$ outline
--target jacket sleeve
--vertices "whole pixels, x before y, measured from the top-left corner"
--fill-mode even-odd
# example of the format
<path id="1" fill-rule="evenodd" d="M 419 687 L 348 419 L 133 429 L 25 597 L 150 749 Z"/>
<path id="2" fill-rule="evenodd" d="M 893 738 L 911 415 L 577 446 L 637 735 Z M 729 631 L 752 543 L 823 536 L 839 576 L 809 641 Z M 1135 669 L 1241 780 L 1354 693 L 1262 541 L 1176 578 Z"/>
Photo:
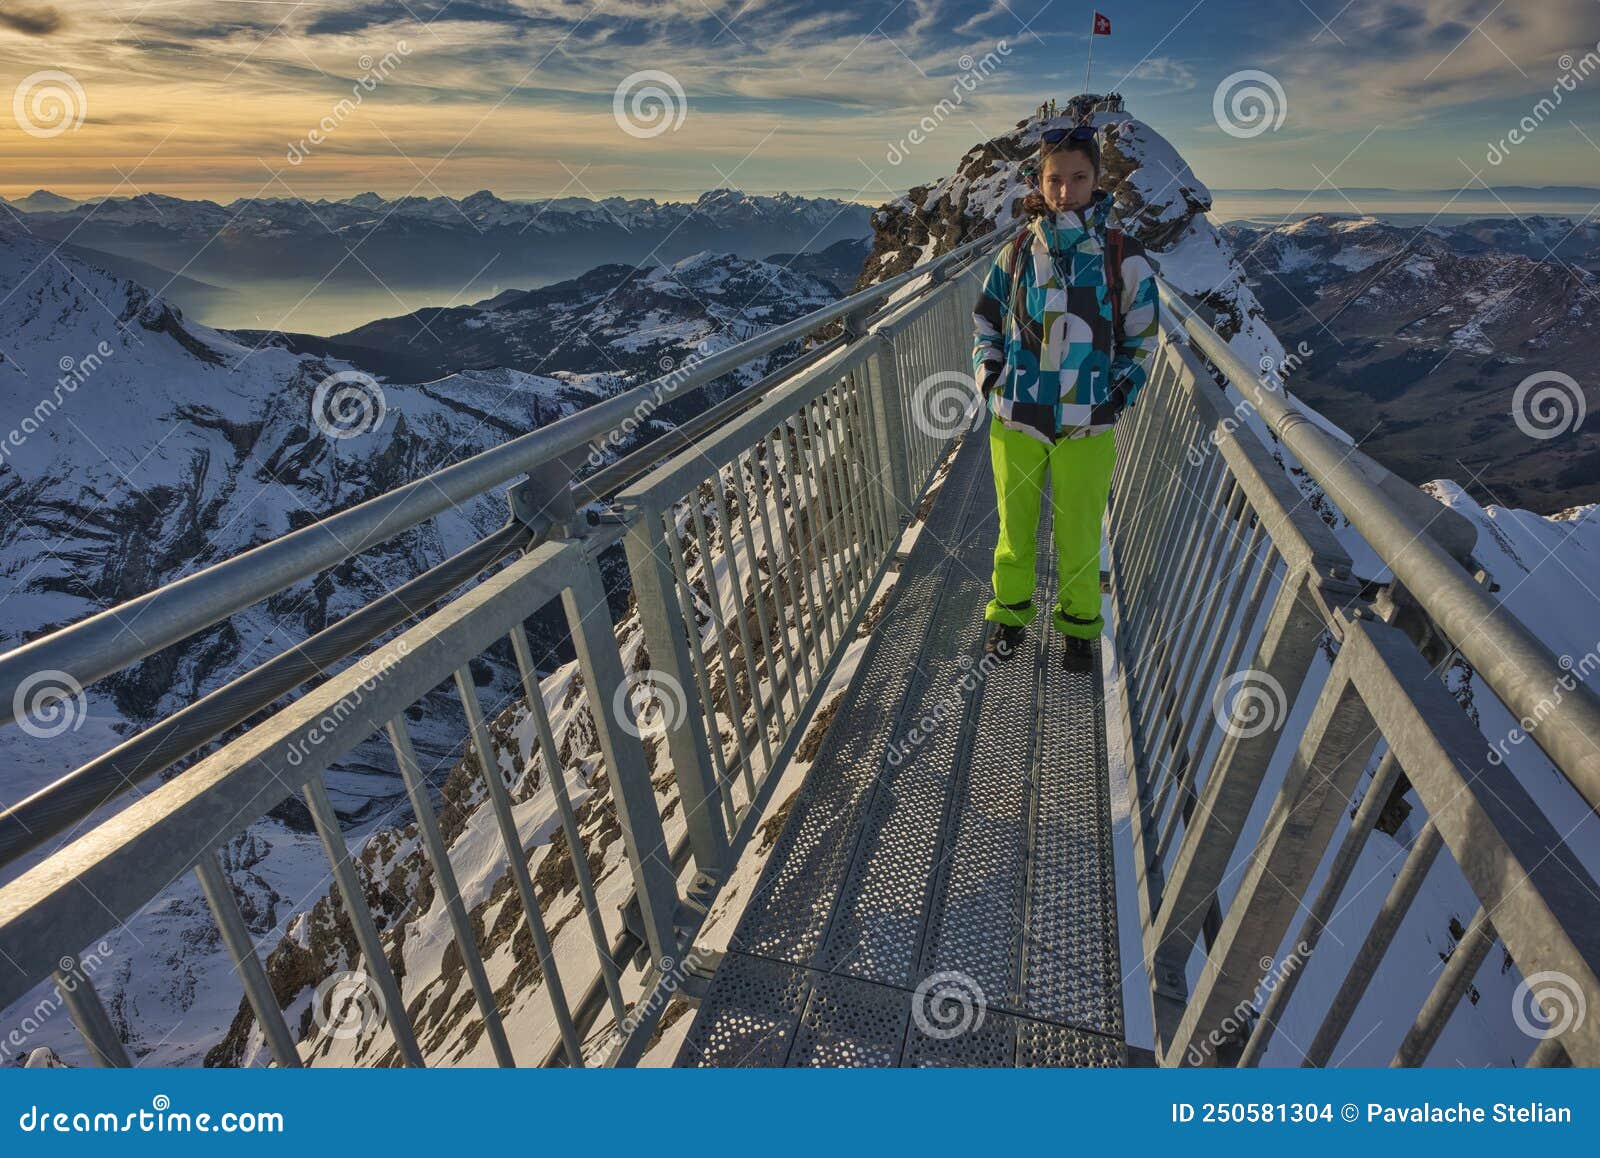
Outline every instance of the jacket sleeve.
<path id="1" fill-rule="evenodd" d="M 980 395 L 986 396 L 1000 378 L 1005 362 L 1004 318 L 1009 307 L 1009 286 L 1005 277 L 1011 250 L 1016 243 L 1015 239 L 1002 247 L 990 267 L 973 311 L 974 336 L 973 359 L 974 382 Z"/>
<path id="2" fill-rule="evenodd" d="M 1112 362 L 1111 371 L 1112 396 L 1125 408 L 1133 405 L 1147 378 L 1147 365 L 1159 342 L 1159 300 L 1155 275 L 1142 246 L 1132 238 L 1127 238 L 1122 264 L 1123 334 Z"/>

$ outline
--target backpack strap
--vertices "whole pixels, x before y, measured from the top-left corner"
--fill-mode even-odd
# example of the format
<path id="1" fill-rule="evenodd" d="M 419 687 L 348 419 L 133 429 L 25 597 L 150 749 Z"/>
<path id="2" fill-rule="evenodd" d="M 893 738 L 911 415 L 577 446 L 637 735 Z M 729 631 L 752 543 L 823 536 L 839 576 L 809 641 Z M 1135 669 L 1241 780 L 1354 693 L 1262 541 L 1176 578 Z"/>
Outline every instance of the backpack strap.
<path id="1" fill-rule="evenodd" d="M 1111 300 L 1114 341 L 1119 346 L 1124 339 L 1123 284 L 1122 268 L 1125 236 L 1121 227 L 1107 230 L 1106 263 L 1106 276 L 1109 296 Z"/>

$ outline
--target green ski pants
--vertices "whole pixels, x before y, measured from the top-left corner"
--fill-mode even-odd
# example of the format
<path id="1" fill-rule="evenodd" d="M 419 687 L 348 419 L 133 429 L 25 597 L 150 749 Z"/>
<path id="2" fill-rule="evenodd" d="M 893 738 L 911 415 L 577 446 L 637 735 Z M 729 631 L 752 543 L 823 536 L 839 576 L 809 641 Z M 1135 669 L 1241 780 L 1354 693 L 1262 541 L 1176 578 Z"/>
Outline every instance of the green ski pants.
<path id="1" fill-rule="evenodd" d="M 989 437 L 999 517 L 999 536 L 994 555 L 992 579 L 993 597 L 985 608 L 986 621 L 1018 625 L 1031 624 L 1037 613 L 1033 600 L 1039 515 L 1047 468 L 1052 486 L 1054 538 L 1058 556 L 1058 595 L 1051 621 L 1065 635 L 1091 639 L 1102 633 L 1100 562 L 1102 527 L 1115 457 L 1115 431 L 1048 444 L 1004 426 L 998 418 L 991 418 Z"/>

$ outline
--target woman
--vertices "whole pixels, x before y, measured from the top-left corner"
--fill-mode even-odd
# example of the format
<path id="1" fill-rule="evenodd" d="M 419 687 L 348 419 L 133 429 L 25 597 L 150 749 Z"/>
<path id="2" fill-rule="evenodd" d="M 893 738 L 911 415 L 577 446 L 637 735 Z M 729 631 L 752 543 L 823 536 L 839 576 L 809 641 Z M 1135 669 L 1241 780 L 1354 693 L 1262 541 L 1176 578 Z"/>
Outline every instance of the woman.
<path id="1" fill-rule="evenodd" d="M 1058 555 L 1058 594 L 1051 621 L 1065 637 L 1063 667 L 1088 672 L 1094 663 L 1093 641 L 1103 630 L 1099 576 L 1101 529 L 1115 456 L 1114 423 L 1135 400 L 1145 380 L 1145 364 L 1157 341 L 1157 294 L 1154 274 L 1138 241 L 1107 224 L 1112 198 L 1098 187 L 1102 162 L 1092 126 L 1042 133 L 1039 158 L 1023 166 L 1032 189 L 1022 204 L 1031 219 L 1024 232 L 999 250 L 974 311 L 976 382 L 991 415 L 989 434 L 1000 527 L 994 558 L 986 651 L 1005 660 L 1017 651 L 1037 613 L 1033 603 L 1037 525 L 1047 468 L 1052 483 L 1054 536 Z"/>

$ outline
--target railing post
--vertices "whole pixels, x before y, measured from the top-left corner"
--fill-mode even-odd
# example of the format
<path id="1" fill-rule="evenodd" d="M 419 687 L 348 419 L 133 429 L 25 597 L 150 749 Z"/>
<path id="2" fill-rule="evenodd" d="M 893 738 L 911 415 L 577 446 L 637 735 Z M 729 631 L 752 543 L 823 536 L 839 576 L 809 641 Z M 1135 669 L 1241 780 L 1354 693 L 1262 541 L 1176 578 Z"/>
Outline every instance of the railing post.
<path id="1" fill-rule="evenodd" d="M 909 521 L 910 509 L 915 493 L 910 475 L 910 456 L 905 423 L 905 411 L 893 340 L 888 334 L 880 331 L 864 339 L 875 344 L 866 364 L 869 376 L 869 394 L 877 411 L 874 426 L 882 460 L 888 464 L 889 509 L 896 513 L 897 524 L 902 527 Z"/>
<path id="2" fill-rule="evenodd" d="M 624 543 L 637 609 L 652 668 L 674 682 L 683 699 L 683 711 L 665 711 L 666 738 L 696 866 L 705 877 L 719 881 L 730 857 L 729 836 L 723 824 L 721 791 L 712 763 L 684 628 L 685 618 L 663 537 L 662 513 L 651 504 L 620 503 L 627 529 Z"/>
<path id="3" fill-rule="evenodd" d="M 588 557 L 562 598 L 607 770 L 625 847 L 635 880 L 644 936 L 655 963 L 679 954 L 674 923 L 679 895 L 653 786 L 633 718 L 604 588 L 594 558 Z"/>

